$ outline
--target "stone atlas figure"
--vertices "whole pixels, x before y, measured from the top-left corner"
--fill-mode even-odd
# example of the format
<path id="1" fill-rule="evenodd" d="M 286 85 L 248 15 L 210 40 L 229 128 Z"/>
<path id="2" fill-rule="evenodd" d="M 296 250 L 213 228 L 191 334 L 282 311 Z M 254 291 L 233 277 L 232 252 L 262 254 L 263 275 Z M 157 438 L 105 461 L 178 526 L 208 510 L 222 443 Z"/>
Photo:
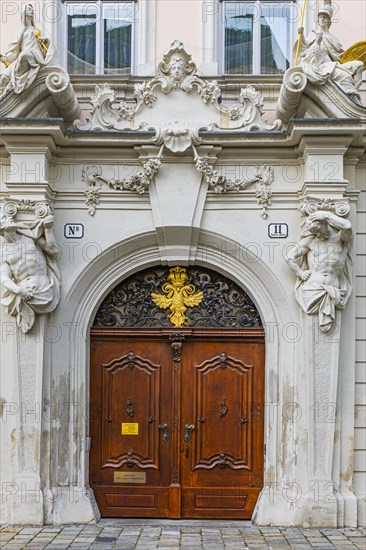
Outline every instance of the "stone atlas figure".
<path id="1" fill-rule="evenodd" d="M 33 83 L 41 67 L 47 65 L 51 62 L 53 55 L 53 48 L 48 39 L 40 35 L 40 31 L 35 26 L 33 5 L 27 4 L 22 14 L 22 28 L 16 41 L 11 44 L 8 52 L 0 57 L 0 61 L 4 63 L 6 67 L 5 71 L 2 73 L 0 83 L 0 96 L 4 95 L 8 92 L 12 90 L 17 94 L 19 94 Z"/>
<path id="2" fill-rule="evenodd" d="M 4 290 L 1 301 L 9 314 L 16 317 L 17 324 L 23 332 L 28 332 L 33 327 L 36 314 L 44 314 L 53 311 L 59 302 L 60 294 L 60 275 L 56 264 L 57 248 L 52 228 L 53 224 L 53 216 L 49 215 L 42 219 L 33 222 L 21 223 L 15 221 L 0 209 L 0 235 L 3 237 L 0 250 L 0 266 L 1 282 Z"/>
<path id="3" fill-rule="evenodd" d="M 334 324 L 336 315 L 336 309 L 344 309 L 352 290 L 351 275 L 351 264 L 350 249 L 352 237 L 352 228 L 350 222 L 328 211 L 320 210 L 308 216 L 305 223 L 305 231 L 300 242 L 288 255 L 286 259 L 289 267 L 297 276 L 297 281 L 295 287 L 295 297 L 306 314 L 318 314 L 320 329 L 324 332 L 331 330 Z"/>
<path id="4" fill-rule="evenodd" d="M 337 83 L 343 90 L 348 95 L 360 102 L 360 97 L 358 93 L 358 89 L 362 82 L 362 72 L 364 68 L 363 62 L 358 60 L 341 63 L 340 61 L 344 52 L 341 42 L 329 30 L 332 22 L 333 8 L 331 4 L 331 0 L 327 0 L 318 13 L 317 29 L 311 32 L 309 36 L 305 39 L 303 33 L 303 28 L 299 29 L 301 36 L 299 64 L 310 82 L 316 84 L 323 85 L 326 81 L 330 79 Z"/>

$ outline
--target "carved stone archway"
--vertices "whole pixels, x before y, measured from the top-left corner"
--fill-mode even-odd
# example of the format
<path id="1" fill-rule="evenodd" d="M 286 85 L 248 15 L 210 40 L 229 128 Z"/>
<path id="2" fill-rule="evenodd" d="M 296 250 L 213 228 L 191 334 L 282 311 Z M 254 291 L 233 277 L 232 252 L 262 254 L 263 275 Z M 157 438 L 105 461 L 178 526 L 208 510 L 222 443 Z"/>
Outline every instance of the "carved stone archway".
<path id="1" fill-rule="evenodd" d="M 71 412 L 72 418 L 68 432 L 63 435 L 70 444 L 64 450 L 70 461 L 70 469 L 66 483 L 59 475 L 54 478 L 58 488 L 59 507 L 48 510 L 48 521 L 59 523 L 73 522 L 76 512 L 81 521 L 89 522 L 99 518 L 99 513 L 88 485 L 88 418 L 85 412 L 88 403 L 89 371 L 89 329 L 103 300 L 120 281 L 139 271 L 162 262 L 155 235 L 145 233 L 121 242 L 106 251 L 94 262 L 88 265 L 75 284 L 67 291 L 62 312 L 56 312 L 54 322 L 66 327 L 61 339 L 51 347 L 54 356 L 62 356 L 66 375 L 70 381 L 67 399 L 74 404 Z M 217 254 L 218 250 L 235 250 L 235 242 L 211 232 L 202 231 L 197 253 L 197 264 L 222 274 L 247 290 L 250 297 L 254 298 L 266 332 L 265 401 L 270 406 L 265 409 L 265 443 L 266 447 L 265 482 L 253 519 L 260 524 L 267 524 L 273 515 L 287 519 L 288 525 L 301 524 L 301 509 L 294 507 L 290 501 L 283 499 L 282 479 L 296 479 L 296 465 L 292 460 L 282 461 L 278 442 L 282 439 L 289 456 L 293 455 L 294 433 L 303 429 L 301 422 L 284 426 L 280 414 L 284 400 L 301 401 L 301 396 L 296 395 L 297 375 L 293 368 L 296 351 L 294 342 L 282 336 L 297 318 L 293 306 L 280 281 L 266 265 L 248 249 L 246 253 L 247 261 L 239 261 L 234 253 Z M 45 449 L 45 456 L 53 456 L 53 469 L 57 470 L 57 452 L 59 435 L 54 435 Z M 57 396 L 61 387 L 63 376 L 55 384 L 54 391 Z M 170 265 L 182 264 L 181 259 L 171 258 Z"/>

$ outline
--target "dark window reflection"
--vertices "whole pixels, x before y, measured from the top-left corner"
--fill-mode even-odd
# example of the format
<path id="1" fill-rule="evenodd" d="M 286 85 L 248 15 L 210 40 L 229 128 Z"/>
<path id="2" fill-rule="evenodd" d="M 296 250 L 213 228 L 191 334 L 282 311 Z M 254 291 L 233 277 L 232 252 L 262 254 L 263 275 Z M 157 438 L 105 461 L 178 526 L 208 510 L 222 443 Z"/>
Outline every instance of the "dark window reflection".
<path id="1" fill-rule="evenodd" d="M 225 73 L 232 74 L 251 74 L 253 71 L 253 19 L 254 17 L 251 4 L 241 3 L 225 4 Z"/>
<path id="2" fill-rule="evenodd" d="M 81 13 L 75 13 L 76 9 L 72 15 L 69 14 L 67 18 L 68 34 L 68 57 L 67 62 L 68 72 L 75 74 L 88 74 L 95 73 L 96 55 L 96 14 L 86 16 Z"/>

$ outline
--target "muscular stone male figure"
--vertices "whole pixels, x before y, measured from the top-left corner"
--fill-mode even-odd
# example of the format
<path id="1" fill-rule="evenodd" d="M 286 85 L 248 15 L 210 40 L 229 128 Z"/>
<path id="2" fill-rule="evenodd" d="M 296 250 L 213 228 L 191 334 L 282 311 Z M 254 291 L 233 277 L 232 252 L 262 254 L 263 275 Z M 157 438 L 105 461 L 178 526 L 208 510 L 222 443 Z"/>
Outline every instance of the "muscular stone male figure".
<path id="1" fill-rule="evenodd" d="M 59 301 L 60 289 L 60 278 L 56 263 L 57 248 L 52 230 L 53 216 L 48 216 L 42 220 L 31 223 L 17 223 L 11 218 L 1 213 L 0 222 L 0 234 L 5 239 L 2 243 L 0 261 L 1 282 L 5 290 L 1 302 L 6 308 L 9 314 L 16 316 L 18 326 L 26 333 L 31 329 L 35 320 L 35 313 L 47 313 L 53 310 Z"/>
<path id="2" fill-rule="evenodd" d="M 288 255 L 286 260 L 291 270 L 297 275 L 298 279 L 295 288 L 296 299 L 304 311 L 309 314 L 318 313 L 320 329 L 324 332 L 330 331 L 335 320 L 335 308 L 344 309 L 352 290 L 350 275 L 351 260 L 349 254 L 352 235 L 352 227 L 349 221 L 327 211 L 317 211 L 309 216 L 306 221 L 306 231 L 300 242 Z"/>

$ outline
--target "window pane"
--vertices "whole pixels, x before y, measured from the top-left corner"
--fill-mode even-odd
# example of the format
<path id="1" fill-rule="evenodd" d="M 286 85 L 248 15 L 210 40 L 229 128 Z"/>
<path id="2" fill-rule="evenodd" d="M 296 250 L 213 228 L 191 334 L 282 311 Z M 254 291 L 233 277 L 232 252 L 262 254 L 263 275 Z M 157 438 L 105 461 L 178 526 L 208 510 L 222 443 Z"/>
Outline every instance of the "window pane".
<path id="1" fill-rule="evenodd" d="M 284 73 L 286 69 L 290 66 L 290 49 L 291 11 L 291 5 L 289 2 L 285 3 L 273 3 L 267 4 L 263 3 L 261 13 L 261 74 L 268 74 Z"/>
<path id="2" fill-rule="evenodd" d="M 225 63 L 224 72 L 228 74 L 252 74 L 253 70 L 253 22 L 255 15 L 255 8 L 254 3 L 246 2 L 227 2 L 225 5 Z"/>
<path id="3" fill-rule="evenodd" d="M 75 74 L 88 74 L 95 73 L 96 53 L 96 6 L 88 2 L 87 4 L 67 4 L 67 11 L 68 46 L 67 63 L 68 72 Z"/>
<path id="4" fill-rule="evenodd" d="M 103 6 L 104 32 L 104 65 L 106 74 L 116 73 L 121 74 L 131 74 L 132 46 L 132 26 L 134 15 L 134 3 L 115 3 L 113 4 L 107 4 Z"/>

